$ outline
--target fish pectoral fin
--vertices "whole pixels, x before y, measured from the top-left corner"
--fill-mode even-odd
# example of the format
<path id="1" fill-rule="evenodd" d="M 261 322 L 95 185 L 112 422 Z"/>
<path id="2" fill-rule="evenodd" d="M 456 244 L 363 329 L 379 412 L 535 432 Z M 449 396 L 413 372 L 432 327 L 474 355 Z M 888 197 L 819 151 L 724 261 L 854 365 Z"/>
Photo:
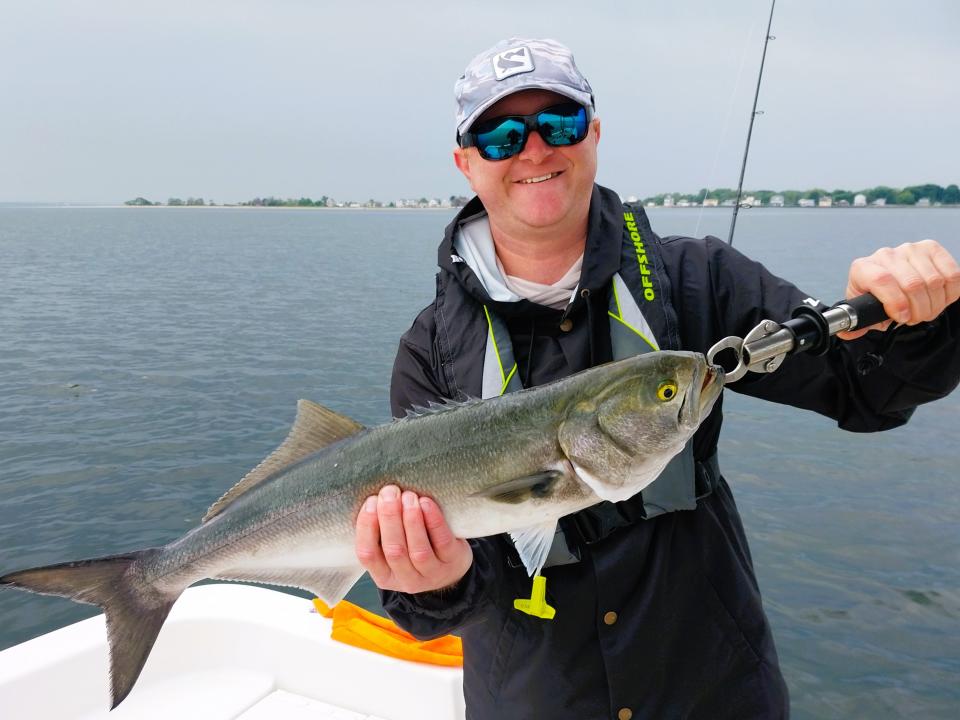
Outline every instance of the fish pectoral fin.
<path id="1" fill-rule="evenodd" d="M 360 567 L 319 567 L 306 570 L 302 568 L 280 568 L 260 569 L 240 568 L 228 570 L 217 574 L 216 579 L 243 582 L 253 582 L 299 588 L 314 594 L 331 607 L 341 600 L 364 573 Z"/>
<path id="2" fill-rule="evenodd" d="M 473 497 L 484 497 L 499 502 L 515 504 L 534 498 L 544 498 L 550 495 L 557 480 L 563 473 L 558 470 L 551 469 L 525 476 L 515 478 L 499 484 L 488 487 L 473 493 Z"/>
<path id="3" fill-rule="evenodd" d="M 557 530 L 557 523 L 555 519 L 550 521 L 518 530 L 513 531 L 509 533 L 524 565 L 529 575 L 532 576 L 539 573 L 546 561 Z"/>
<path id="4" fill-rule="evenodd" d="M 287 437 L 282 444 L 210 507 L 203 518 L 203 523 L 220 513 L 240 496 L 255 487 L 280 470 L 335 442 L 351 436 L 364 429 L 364 426 L 348 417 L 308 400 L 302 399 L 298 401 L 296 420 Z"/>

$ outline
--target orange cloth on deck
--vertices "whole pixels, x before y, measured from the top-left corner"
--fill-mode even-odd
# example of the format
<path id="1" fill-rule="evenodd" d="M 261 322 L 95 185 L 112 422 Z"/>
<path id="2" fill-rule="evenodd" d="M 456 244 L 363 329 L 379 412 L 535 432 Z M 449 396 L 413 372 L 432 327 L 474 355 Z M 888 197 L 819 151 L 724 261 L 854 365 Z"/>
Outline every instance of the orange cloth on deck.
<path id="1" fill-rule="evenodd" d="M 343 643 L 401 659 L 445 666 L 462 667 L 463 663 L 462 643 L 459 637 L 447 635 L 429 641 L 420 641 L 388 619 L 365 610 L 350 602 L 342 601 L 332 608 L 316 597 L 312 602 L 320 615 L 333 619 L 332 638 Z"/>

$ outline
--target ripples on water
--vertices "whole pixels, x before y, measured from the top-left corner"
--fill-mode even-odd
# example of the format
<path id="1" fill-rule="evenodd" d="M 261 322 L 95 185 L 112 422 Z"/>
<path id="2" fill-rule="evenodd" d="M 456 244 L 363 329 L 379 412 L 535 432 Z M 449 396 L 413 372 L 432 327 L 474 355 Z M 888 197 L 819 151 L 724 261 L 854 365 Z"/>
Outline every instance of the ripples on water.
<path id="1" fill-rule="evenodd" d="M 367 424 L 388 421 L 387 383 L 397 339 L 432 296 L 437 241 L 449 215 L 437 212 L 154 209 L 0 209 L 0 572 L 165 543 L 196 524 L 209 504 L 283 440 L 300 397 L 314 398 Z M 823 418 L 728 393 L 721 461 L 741 508 L 798 718 L 955 717 L 960 699 L 960 502 L 957 491 L 959 397 L 920 409 L 908 427 L 865 437 L 840 432 Z M 736 245 L 826 301 L 840 297 L 849 260 L 885 243 L 937 236 L 960 257 L 960 212 L 953 210 L 766 210 L 740 215 Z M 95 610 L 57 599 L 0 591 L 0 649 L 91 614 Z M 693 232 L 697 211 L 656 211 L 653 225 L 661 234 Z M 729 221 L 726 212 L 707 212 L 699 229 L 723 235 Z M 377 602 L 368 582 L 354 590 L 352 598 L 370 606 Z"/>

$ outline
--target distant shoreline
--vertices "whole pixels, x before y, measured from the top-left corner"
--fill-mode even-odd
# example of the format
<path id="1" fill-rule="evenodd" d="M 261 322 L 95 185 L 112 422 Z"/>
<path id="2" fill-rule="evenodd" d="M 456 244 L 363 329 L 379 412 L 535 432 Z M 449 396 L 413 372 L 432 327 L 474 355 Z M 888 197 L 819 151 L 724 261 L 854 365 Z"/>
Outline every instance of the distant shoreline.
<path id="1" fill-rule="evenodd" d="M 459 210 L 459 208 L 447 207 L 405 207 L 401 208 L 393 207 L 317 207 L 232 205 L 227 204 L 209 205 L 167 205 L 163 204 L 143 205 L 129 205 L 122 203 L 87 204 L 83 203 L 74 204 L 64 203 L 0 203 L 0 209 L 107 209 L 152 210 L 270 210 L 305 211 L 356 211 L 360 210 L 391 211 L 406 211 L 423 210 L 428 211 Z"/>
<path id="2" fill-rule="evenodd" d="M 328 212 L 449 212 L 451 216 L 462 208 L 383 208 L 373 207 L 343 208 L 275 207 L 244 205 L 195 205 L 189 206 L 165 205 L 70 205 L 35 203 L 0 203 L 0 210 L 128 210 L 132 211 L 167 210 L 173 211 L 190 210 L 241 210 L 245 211 L 266 210 L 273 212 L 310 212 L 315 211 Z M 901 210 L 919 211 L 960 210 L 960 205 L 932 205 L 928 207 L 911 205 L 897 205 L 854 207 L 771 207 L 764 205 L 741 209 L 741 211 L 761 211 L 765 213 L 776 210 L 780 211 L 804 213 L 817 212 L 863 210 L 874 212 Z M 658 205 L 643 209 L 678 213 L 689 212 L 724 213 L 729 215 L 733 207 L 666 207 Z"/>
<path id="3" fill-rule="evenodd" d="M 416 211 L 439 212 L 460 211 L 459 207 L 310 207 L 284 206 L 218 205 L 173 206 L 158 204 L 148 206 L 119 204 L 14 203 L 0 203 L 0 209 L 46 209 L 50 210 L 67 209 L 79 210 L 88 209 L 163 210 L 238 210 L 251 211 L 255 210 L 308 212 L 315 211 L 355 212 L 360 211 L 376 211 L 405 212 Z M 923 206 L 911 205 L 898 205 L 850 207 L 837 206 L 825 207 L 771 206 L 751 206 L 740 210 L 785 211 L 839 211 L 862 210 L 876 211 L 893 210 L 960 210 L 960 204 Z M 645 210 L 729 212 L 733 210 L 732 206 L 660 206 L 644 207 Z"/>

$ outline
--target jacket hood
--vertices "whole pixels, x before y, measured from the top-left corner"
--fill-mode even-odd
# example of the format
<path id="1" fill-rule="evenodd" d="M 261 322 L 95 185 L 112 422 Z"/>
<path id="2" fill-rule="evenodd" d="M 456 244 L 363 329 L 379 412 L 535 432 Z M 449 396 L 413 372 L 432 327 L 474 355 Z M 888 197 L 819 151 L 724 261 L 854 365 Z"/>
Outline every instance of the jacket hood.
<path id="1" fill-rule="evenodd" d="M 588 218 L 587 238 L 578 290 L 588 289 L 592 292 L 602 289 L 620 267 L 620 238 L 623 219 L 623 207 L 618 195 L 611 190 L 595 184 L 593 188 Z M 487 212 L 478 196 L 467 203 L 446 228 L 438 252 L 438 264 L 442 272 L 460 284 L 464 290 L 478 301 L 505 316 L 523 316 L 556 315 L 559 311 L 525 300 L 506 302 L 492 300 L 474 272 L 454 251 L 453 240 L 457 230 L 461 225 Z M 564 313 L 574 312 L 582 302 L 579 292 Z"/>

